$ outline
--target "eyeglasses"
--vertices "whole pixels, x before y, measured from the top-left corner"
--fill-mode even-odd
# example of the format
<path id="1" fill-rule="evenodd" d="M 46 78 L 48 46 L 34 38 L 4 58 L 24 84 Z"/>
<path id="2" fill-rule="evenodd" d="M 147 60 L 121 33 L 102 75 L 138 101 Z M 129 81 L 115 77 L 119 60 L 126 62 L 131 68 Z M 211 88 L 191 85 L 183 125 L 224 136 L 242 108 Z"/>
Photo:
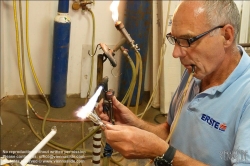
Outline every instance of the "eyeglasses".
<path id="1" fill-rule="evenodd" d="M 166 36 L 168 40 L 171 44 L 175 45 L 176 42 L 179 46 L 184 47 L 190 47 L 191 44 L 201 38 L 214 30 L 218 28 L 222 28 L 225 26 L 217 26 L 215 27 L 214 28 L 199 35 L 188 39 L 182 38 L 177 38 L 171 35 L 171 33 L 168 33 Z"/>

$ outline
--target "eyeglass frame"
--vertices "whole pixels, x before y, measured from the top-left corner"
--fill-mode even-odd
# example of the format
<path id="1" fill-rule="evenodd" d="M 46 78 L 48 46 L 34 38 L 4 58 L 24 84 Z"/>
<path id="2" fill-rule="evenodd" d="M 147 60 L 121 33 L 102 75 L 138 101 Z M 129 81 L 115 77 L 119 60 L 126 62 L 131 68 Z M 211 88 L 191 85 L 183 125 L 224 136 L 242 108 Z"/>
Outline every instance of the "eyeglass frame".
<path id="1" fill-rule="evenodd" d="M 222 28 L 226 25 L 219 25 L 221 26 L 217 26 L 205 32 L 194 37 L 188 39 L 182 38 L 177 38 L 171 35 L 171 32 L 166 35 L 166 37 L 170 43 L 171 44 L 175 45 L 176 42 L 179 46 L 184 47 L 190 47 L 190 45 L 199 39 L 208 34 L 214 30 L 218 28 Z M 179 39 L 186 40 L 188 44 L 188 46 L 182 46 L 179 41 Z M 173 43 L 168 39 L 170 38 L 174 39 L 174 43 Z"/>

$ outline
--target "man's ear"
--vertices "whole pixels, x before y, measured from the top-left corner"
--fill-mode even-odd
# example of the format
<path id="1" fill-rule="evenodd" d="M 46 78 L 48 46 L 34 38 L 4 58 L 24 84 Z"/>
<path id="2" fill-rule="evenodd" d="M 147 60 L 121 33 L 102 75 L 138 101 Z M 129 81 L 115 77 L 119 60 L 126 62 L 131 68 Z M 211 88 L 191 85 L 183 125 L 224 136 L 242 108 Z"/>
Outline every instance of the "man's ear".
<path id="1" fill-rule="evenodd" d="M 223 44 L 224 44 L 224 47 L 229 47 L 234 42 L 235 36 L 235 30 L 233 26 L 229 24 L 226 24 L 223 28 L 224 32 L 224 34 L 223 32 L 224 38 L 225 40 Z"/>

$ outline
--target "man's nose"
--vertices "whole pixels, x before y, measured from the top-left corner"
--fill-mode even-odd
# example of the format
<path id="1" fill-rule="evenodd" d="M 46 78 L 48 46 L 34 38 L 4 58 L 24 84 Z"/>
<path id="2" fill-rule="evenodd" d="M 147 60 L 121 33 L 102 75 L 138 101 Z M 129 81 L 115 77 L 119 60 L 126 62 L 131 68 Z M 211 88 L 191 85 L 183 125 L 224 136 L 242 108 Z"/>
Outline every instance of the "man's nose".
<path id="1" fill-rule="evenodd" d="M 175 43 L 172 55 L 174 58 L 179 58 L 185 56 L 185 52 L 183 48 L 183 47 L 180 46 L 176 43 Z"/>

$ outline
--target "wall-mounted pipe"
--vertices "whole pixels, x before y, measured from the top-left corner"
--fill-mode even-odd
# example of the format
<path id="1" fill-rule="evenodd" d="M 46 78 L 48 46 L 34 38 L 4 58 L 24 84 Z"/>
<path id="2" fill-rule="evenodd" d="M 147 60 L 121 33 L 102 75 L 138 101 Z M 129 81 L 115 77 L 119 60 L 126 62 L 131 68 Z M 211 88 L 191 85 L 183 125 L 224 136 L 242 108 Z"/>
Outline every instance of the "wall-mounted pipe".
<path id="1" fill-rule="evenodd" d="M 67 81 L 68 61 L 69 51 L 70 33 L 70 29 L 71 25 L 70 18 L 68 14 L 69 6 L 69 0 L 59 0 L 58 9 L 58 14 L 55 18 L 54 23 L 54 33 L 53 48 L 52 67 L 51 86 L 50 101 L 50 105 L 57 108 L 66 106 L 66 99 Z"/>

